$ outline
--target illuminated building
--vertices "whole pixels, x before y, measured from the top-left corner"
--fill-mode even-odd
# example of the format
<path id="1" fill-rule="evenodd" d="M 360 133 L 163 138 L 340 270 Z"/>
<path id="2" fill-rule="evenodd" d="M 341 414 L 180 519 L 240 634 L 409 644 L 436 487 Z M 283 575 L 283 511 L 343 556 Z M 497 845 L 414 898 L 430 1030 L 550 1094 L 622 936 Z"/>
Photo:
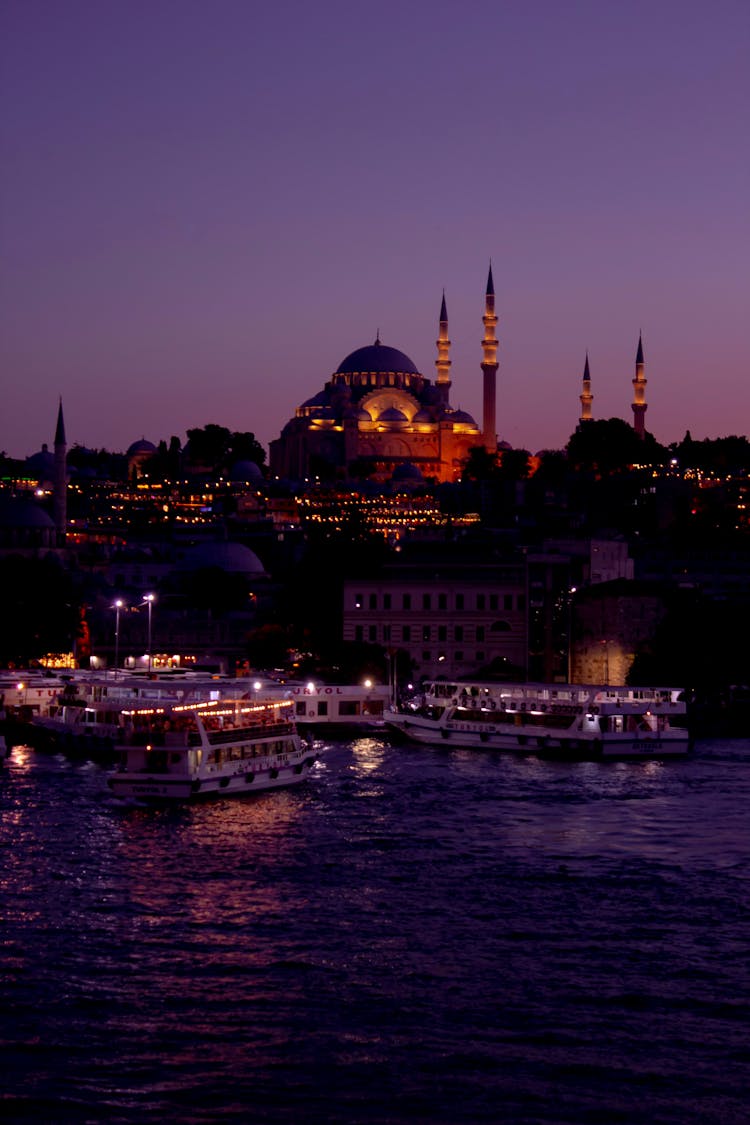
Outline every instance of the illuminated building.
<path id="1" fill-rule="evenodd" d="M 380 483 L 392 479 L 394 472 L 403 471 L 440 482 L 458 480 L 471 448 L 484 444 L 490 452 L 498 448 L 495 430 L 495 384 L 497 368 L 497 340 L 495 336 L 494 289 L 490 270 L 485 297 L 483 352 L 483 430 L 468 413 L 452 408 L 448 397 L 451 388 L 447 308 L 444 295 L 440 311 L 435 382 L 423 376 L 408 355 L 381 342 L 378 334 L 374 344 L 356 350 L 344 359 L 321 391 L 303 403 L 270 447 L 271 475 L 290 480 L 322 478 L 345 480 L 367 477 Z"/>

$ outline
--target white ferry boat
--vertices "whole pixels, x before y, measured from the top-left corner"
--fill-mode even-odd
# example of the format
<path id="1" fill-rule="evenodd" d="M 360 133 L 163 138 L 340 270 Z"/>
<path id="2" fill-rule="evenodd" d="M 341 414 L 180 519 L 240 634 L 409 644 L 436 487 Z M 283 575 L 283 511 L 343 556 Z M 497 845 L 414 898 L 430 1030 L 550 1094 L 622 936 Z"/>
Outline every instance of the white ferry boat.
<path id="1" fill-rule="evenodd" d="M 150 801 L 183 800 L 214 795 L 228 796 L 293 785 L 307 779 L 317 757 L 309 744 L 300 737 L 294 726 L 291 701 L 278 699 L 256 700 L 236 699 L 143 708 L 124 708 L 118 740 L 119 766 L 107 781 L 115 796 Z"/>
<path id="2" fill-rule="evenodd" d="M 386 711 L 386 723 L 409 739 L 423 743 L 502 750 L 537 756 L 587 758 L 658 758 L 683 755 L 690 751 L 685 697 L 680 689 L 557 684 L 461 683 L 431 682 L 423 695 Z"/>
<path id="3" fill-rule="evenodd" d="M 298 727 L 303 730 L 313 731 L 319 734 L 338 732 L 348 733 L 359 730 L 384 730 L 384 714 L 389 705 L 391 693 L 387 686 L 368 683 L 360 685 L 346 685 L 309 682 L 286 685 L 285 694 L 293 700 L 295 719 Z"/>

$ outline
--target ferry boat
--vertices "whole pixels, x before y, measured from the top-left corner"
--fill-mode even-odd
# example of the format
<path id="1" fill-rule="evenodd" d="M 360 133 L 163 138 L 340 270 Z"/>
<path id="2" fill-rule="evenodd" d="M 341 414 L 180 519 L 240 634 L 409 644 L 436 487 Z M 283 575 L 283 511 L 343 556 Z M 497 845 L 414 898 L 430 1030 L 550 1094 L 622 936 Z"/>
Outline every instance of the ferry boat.
<path id="1" fill-rule="evenodd" d="M 388 709 L 385 716 L 387 725 L 413 742 L 500 750 L 538 756 L 568 758 L 661 758 L 688 754 L 690 747 L 685 696 L 681 689 L 567 684 L 455 683 L 431 682 L 421 696 Z"/>
<path id="2" fill-rule="evenodd" d="M 298 727 L 304 731 L 313 731 L 320 735 L 336 733 L 354 733 L 359 730 L 373 731 L 385 729 L 384 714 L 390 702 L 391 692 L 387 686 L 368 683 L 357 685 L 326 684 L 311 682 L 286 685 L 285 694 L 293 700 L 295 719 Z"/>
<path id="3" fill-rule="evenodd" d="M 254 700 L 240 699 L 123 709 L 117 749 L 121 761 L 107 783 L 117 797 L 151 801 L 185 800 L 215 795 L 228 796 L 293 785 L 306 779 L 317 759 L 311 745 L 298 734 L 293 721 L 291 701 L 279 699 Z"/>

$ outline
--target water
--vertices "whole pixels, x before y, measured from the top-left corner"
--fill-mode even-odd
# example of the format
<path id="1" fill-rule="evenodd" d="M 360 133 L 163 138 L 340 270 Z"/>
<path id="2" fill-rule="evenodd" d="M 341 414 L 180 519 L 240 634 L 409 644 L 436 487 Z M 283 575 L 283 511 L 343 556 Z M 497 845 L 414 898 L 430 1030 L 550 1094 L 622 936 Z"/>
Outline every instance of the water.
<path id="1" fill-rule="evenodd" d="M 292 790 L 172 809 L 115 808 L 107 793 L 104 768 L 16 748 L 0 779 L 0 951 L 0 1115 L 11 1122 L 236 1122 L 461 1125 L 465 1123 L 747 1123 L 750 1118 L 750 742 L 701 743 L 693 759 L 662 764 L 554 763 L 468 751 L 389 746 L 376 738 L 327 745 L 312 780 Z"/>

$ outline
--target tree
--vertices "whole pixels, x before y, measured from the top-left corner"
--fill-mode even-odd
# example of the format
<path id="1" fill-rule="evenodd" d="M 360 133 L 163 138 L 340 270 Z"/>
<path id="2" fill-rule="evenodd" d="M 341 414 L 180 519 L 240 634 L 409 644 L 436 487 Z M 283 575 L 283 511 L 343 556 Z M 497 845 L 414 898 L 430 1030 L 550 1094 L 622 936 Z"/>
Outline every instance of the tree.
<path id="1" fill-rule="evenodd" d="M 189 458 L 192 465 L 203 467 L 209 470 L 217 470 L 223 467 L 226 461 L 231 441 L 231 431 L 225 427 L 214 424 L 209 424 L 202 428 L 197 428 L 186 430 L 189 442 Z"/>
<path id="2" fill-rule="evenodd" d="M 248 461 L 256 463 L 261 467 L 265 466 L 266 455 L 265 451 L 252 432 L 233 432 L 230 437 L 229 448 L 231 462 Z"/>
<path id="3" fill-rule="evenodd" d="M 634 429 L 622 419 L 612 418 L 604 420 L 588 420 L 580 423 L 568 442 L 567 453 L 571 467 L 578 470 L 595 472 L 604 475 L 626 471 L 633 465 L 644 464 L 663 464 L 669 457 L 669 453 L 657 443 L 651 434 L 646 434 L 644 439 L 639 438 Z"/>
<path id="4" fill-rule="evenodd" d="M 463 466 L 462 475 L 462 481 L 483 481 L 496 478 L 498 468 L 498 453 L 489 452 L 484 446 L 478 445 L 471 448 Z"/>
<path id="5" fill-rule="evenodd" d="M 49 652 L 68 652 L 74 649 L 80 623 L 80 600 L 71 577 L 62 567 L 57 558 L 51 555 L 41 559 L 25 558 L 18 555 L 11 555 L 0 560 L 0 586 L 6 594 L 0 638 L 0 663 L 24 668 Z"/>

